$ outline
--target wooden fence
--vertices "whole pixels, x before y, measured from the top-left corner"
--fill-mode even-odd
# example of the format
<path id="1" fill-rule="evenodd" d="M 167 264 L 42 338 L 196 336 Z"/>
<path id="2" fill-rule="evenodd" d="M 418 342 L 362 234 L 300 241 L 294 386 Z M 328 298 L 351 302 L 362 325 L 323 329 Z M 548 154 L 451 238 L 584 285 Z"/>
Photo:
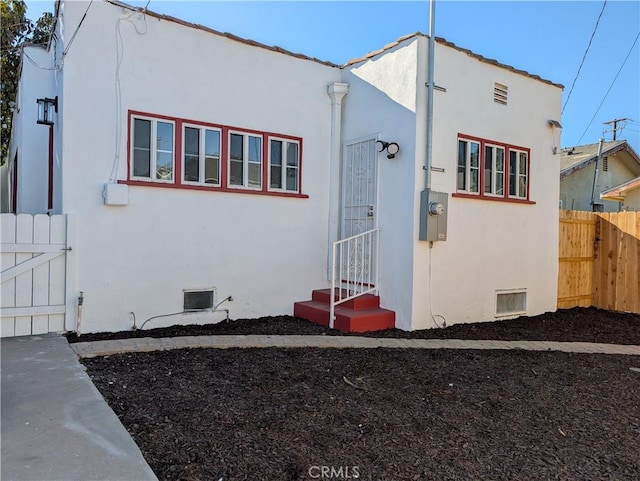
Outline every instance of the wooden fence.
<path id="1" fill-rule="evenodd" d="M 640 212 L 600 213 L 560 210 L 560 219 L 558 308 L 586 307 L 591 306 L 611 310 L 640 313 Z"/>

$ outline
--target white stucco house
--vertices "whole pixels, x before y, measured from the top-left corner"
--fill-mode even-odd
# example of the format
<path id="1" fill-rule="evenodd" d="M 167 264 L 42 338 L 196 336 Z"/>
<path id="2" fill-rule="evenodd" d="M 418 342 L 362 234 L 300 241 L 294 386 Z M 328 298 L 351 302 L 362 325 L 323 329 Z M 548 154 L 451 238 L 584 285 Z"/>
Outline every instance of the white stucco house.
<path id="1" fill-rule="evenodd" d="M 563 86 L 484 57 L 439 38 L 435 42 L 432 166 L 426 170 L 427 122 L 428 36 L 416 32 L 346 65 L 336 65 L 109 0 L 92 2 L 59 1 L 55 34 L 48 49 L 25 46 L 8 170 L 5 212 L 72 216 L 75 226 L 73 299 L 82 291 L 82 332 L 123 330 L 155 316 L 152 326 L 222 320 L 228 312 L 233 319 L 293 313 L 326 324 L 343 329 L 364 330 L 395 326 L 407 330 L 536 314 L 557 309 L 559 165 L 556 146 Z M 37 99 L 51 99 L 47 124 L 37 124 Z M 346 294 L 366 294 L 330 309 L 332 278 L 339 289 L 334 304 Z"/>
<path id="2" fill-rule="evenodd" d="M 616 212 L 624 210 L 640 211 L 640 157 L 626 140 L 613 140 L 578 146 L 562 149 L 560 157 L 560 203 L 562 208 L 573 210 Z"/>

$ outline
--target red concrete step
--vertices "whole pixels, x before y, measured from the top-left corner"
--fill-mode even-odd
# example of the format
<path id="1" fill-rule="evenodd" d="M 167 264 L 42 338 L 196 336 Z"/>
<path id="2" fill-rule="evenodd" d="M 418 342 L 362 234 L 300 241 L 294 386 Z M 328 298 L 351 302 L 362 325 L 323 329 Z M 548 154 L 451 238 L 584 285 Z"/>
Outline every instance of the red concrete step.
<path id="1" fill-rule="evenodd" d="M 364 332 L 388 329 L 395 327 L 395 312 L 393 311 L 381 308 L 365 309 L 361 308 L 357 309 L 346 308 L 341 305 L 336 307 L 335 312 L 336 317 L 334 327 L 336 329 L 347 332 Z M 296 302 L 294 305 L 294 316 L 325 326 L 329 326 L 329 304 L 320 301 L 310 300 L 311 301 Z"/>
<path id="2" fill-rule="evenodd" d="M 380 300 L 379 296 L 368 294 L 363 295 L 340 304 L 341 307 L 357 310 L 364 309 L 375 309 L 380 307 Z M 330 303 L 330 299 L 331 289 L 321 289 L 312 291 L 312 300 L 328 304 Z M 347 295 L 344 289 L 342 292 L 344 298 Z M 336 288 L 336 293 L 339 291 Z"/>

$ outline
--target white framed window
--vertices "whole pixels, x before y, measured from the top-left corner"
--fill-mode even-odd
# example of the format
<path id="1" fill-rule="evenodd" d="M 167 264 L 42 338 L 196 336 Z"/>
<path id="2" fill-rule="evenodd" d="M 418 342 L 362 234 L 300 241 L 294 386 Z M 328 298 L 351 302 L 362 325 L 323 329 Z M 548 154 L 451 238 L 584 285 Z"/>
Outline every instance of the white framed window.
<path id="1" fill-rule="evenodd" d="M 498 289 L 496 292 L 496 317 L 514 317 L 518 315 L 523 315 L 527 313 L 527 289 Z"/>
<path id="2" fill-rule="evenodd" d="M 131 176 L 135 179 L 151 180 L 157 182 L 174 182 L 174 165 L 175 125 L 173 121 L 150 117 L 133 116 L 131 123 L 132 134 L 131 153 Z"/>
<path id="3" fill-rule="evenodd" d="M 523 198 L 527 198 L 528 180 L 528 156 L 527 152 L 513 149 L 510 149 L 509 154 L 509 182 L 508 191 L 509 197 Z"/>
<path id="4" fill-rule="evenodd" d="M 220 186 L 220 164 L 221 142 L 221 130 L 207 127 L 185 124 L 183 127 L 183 182 L 209 185 Z"/>
<path id="5" fill-rule="evenodd" d="M 487 195 L 504 196 L 504 183 L 505 161 L 505 151 L 504 147 L 489 144 L 485 144 L 484 153 L 484 194 Z"/>
<path id="6" fill-rule="evenodd" d="M 472 195 L 482 199 L 512 201 L 530 203 L 529 196 L 529 188 L 530 150 L 525 147 L 519 147 L 501 142 L 459 134 L 458 140 L 457 161 L 456 195 L 462 197 Z"/>
<path id="7" fill-rule="evenodd" d="M 299 192 L 300 149 L 299 142 L 287 139 L 275 138 L 269 138 L 269 190 L 282 190 L 290 192 Z"/>
<path id="8" fill-rule="evenodd" d="M 253 135 L 246 133 L 229 131 L 228 183 L 230 187 L 242 187 L 254 189 L 262 189 L 262 137 L 257 135 Z"/>
<path id="9" fill-rule="evenodd" d="M 458 159 L 457 182 L 457 190 L 460 191 L 474 194 L 478 194 L 480 191 L 480 143 L 464 139 L 459 139 L 458 144 Z"/>

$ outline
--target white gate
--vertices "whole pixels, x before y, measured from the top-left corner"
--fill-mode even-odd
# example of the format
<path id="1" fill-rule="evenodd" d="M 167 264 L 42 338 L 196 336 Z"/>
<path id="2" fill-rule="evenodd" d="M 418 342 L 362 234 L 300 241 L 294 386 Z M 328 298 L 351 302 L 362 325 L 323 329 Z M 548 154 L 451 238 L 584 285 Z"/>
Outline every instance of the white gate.
<path id="1" fill-rule="evenodd" d="M 0 214 L 1 261 L 0 336 L 5 337 L 40 334 L 75 330 L 75 295 L 70 287 L 74 281 L 75 257 L 73 250 L 74 220 L 72 216 L 58 215 L 50 216 L 46 215 L 10 214 Z"/>

